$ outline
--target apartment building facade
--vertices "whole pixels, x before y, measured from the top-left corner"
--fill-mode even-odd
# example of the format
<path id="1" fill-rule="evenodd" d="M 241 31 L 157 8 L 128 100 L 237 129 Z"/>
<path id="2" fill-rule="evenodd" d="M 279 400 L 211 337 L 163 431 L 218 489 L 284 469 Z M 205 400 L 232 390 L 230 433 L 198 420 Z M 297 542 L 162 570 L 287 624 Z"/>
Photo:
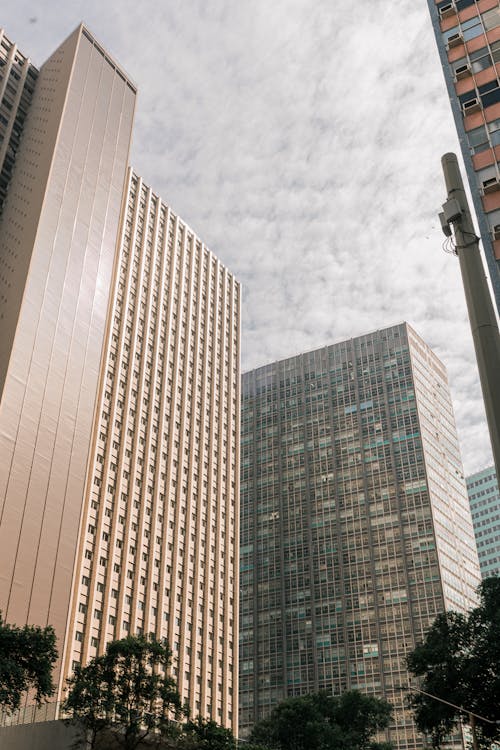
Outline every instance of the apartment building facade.
<path id="1" fill-rule="evenodd" d="M 500 59 L 500 8 L 498 0 L 427 0 L 460 144 L 481 237 L 484 254 L 498 312 L 500 313 L 500 84 L 498 66 Z"/>

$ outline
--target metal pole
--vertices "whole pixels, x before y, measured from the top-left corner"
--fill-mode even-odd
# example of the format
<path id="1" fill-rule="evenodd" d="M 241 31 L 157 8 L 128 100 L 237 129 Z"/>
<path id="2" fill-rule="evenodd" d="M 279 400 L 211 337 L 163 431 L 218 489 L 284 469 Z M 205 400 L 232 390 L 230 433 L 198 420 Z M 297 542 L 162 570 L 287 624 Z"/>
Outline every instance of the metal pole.
<path id="1" fill-rule="evenodd" d="M 444 704 L 454 708 L 458 710 L 468 714 L 470 718 L 472 715 L 474 718 L 487 723 L 494 724 L 499 724 L 496 720 L 489 719 L 482 716 L 467 709 L 462 706 L 459 706 L 453 703 L 421 689 L 413 686 L 409 684 L 408 690 L 417 692 L 432 698 Z"/>
<path id="2" fill-rule="evenodd" d="M 474 715 L 475 714 L 469 713 L 469 717 L 472 735 L 472 742 L 473 750 L 479 750 L 478 745 L 476 731 L 476 719 Z"/>
<path id="3" fill-rule="evenodd" d="M 442 157 L 442 165 L 449 199 L 456 199 L 460 208 L 460 213 L 449 220 L 454 229 L 456 248 L 460 264 L 468 312 L 476 355 L 497 477 L 500 482 L 500 336 L 479 250 L 478 243 L 460 173 L 456 154 L 448 153 Z"/>

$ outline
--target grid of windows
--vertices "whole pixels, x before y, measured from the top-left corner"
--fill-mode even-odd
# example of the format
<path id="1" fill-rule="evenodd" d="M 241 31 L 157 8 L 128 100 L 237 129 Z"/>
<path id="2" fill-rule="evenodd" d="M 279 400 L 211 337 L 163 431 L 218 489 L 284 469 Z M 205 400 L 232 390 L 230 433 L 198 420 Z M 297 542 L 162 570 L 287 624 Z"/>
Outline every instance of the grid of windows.
<path id="1" fill-rule="evenodd" d="M 467 478 L 467 485 L 481 572 L 483 578 L 495 575 L 500 575 L 500 491 L 494 466 L 488 468 L 472 475 Z"/>
<path id="2" fill-rule="evenodd" d="M 445 370 L 434 355 L 409 327 L 402 325 L 254 370 L 244 375 L 242 398 L 240 600 L 240 727 L 244 731 L 286 697 L 321 690 L 337 693 L 352 688 L 387 697 L 398 709 L 388 738 L 399 748 L 423 748 L 405 706 L 404 690 L 408 680 L 403 659 L 438 613 L 447 607 L 462 608 L 470 605 L 479 579 L 472 530 Z"/>
<path id="3" fill-rule="evenodd" d="M 5 35 L 0 27 L 0 217 L 7 192 L 21 138 L 24 123 L 33 94 L 38 73 L 36 69 L 30 62 Z"/>
<path id="4" fill-rule="evenodd" d="M 102 651 L 110 640 L 132 633 L 150 633 L 167 638 L 173 652 L 173 671 L 182 697 L 194 715 L 201 714 L 235 728 L 231 696 L 237 673 L 235 608 L 238 577 L 235 541 L 238 528 L 239 436 L 239 284 L 181 220 L 130 171 L 105 348 L 91 472 L 89 476 L 80 567 L 74 597 L 73 636 L 66 662 L 84 662 Z"/>

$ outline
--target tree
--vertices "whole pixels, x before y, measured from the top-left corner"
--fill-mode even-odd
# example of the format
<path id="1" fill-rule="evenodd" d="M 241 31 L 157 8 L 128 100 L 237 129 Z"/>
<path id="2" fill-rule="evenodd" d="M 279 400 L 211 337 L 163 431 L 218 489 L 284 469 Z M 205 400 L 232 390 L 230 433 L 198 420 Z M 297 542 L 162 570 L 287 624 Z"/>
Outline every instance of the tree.
<path id="1" fill-rule="evenodd" d="M 418 688 L 429 695 L 418 693 L 411 696 L 410 701 L 418 728 L 424 733 L 430 735 L 434 748 L 440 748 L 445 739 L 460 722 L 471 723 L 470 711 L 490 721 L 475 720 L 475 732 L 478 746 L 485 749 L 500 738 L 500 579 L 495 577 L 484 580 L 479 587 L 480 604 L 467 615 L 454 612 L 440 614 L 427 633 L 424 642 L 407 655 L 407 667 L 413 675 L 422 678 Z M 456 708 L 436 700 L 436 697 L 461 708 Z"/>
<path id="2" fill-rule="evenodd" d="M 273 710 L 268 718 L 259 722 L 254 726 L 250 738 L 251 742 L 279 750 L 340 750 L 389 750 L 390 744 L 380 745 L 371 740 L 373 734 L 387 727 L 392 715 L 392 708 L 389 703 L 382 699 L 364 695 L 356 691 L 348 691 L 339 696 L 331 696 L 325 693 L 312 694 L 288 699 L 281 703 Z"/>
<path id="3" fill-rule="evenodd" d="M 195 747 L 200 750 L 236 750 L 236 742 L 230 730 L 218 725 L 215 721 L 205 719 L 198 717 L 197 719 L 188 721 L 184 726 L 184 731 L 187 737 L 191 738 Z"/>
<path id="4" fill-rule="evenodd" d="M 0 707 L 7 712 L 12 712 L 19 708 L 22 696 L 29 691 L 33 691 L 35 701 L 38 705 L 54 694 L 55 688 L 52 678 L 52 671 L 58 656 L 56 645 L 56 636 L 52 627 L 27 626 L 19 627 L 5 623 L 0 612 Z"/>
<path id="5" fill-rule="evenodd" d="M 165 736 L 173 729 L 171 720 L 172 716 L 179 716 L 181 712 L 181 702 L 173 678 L 167 675 L 171 653 L 165 643 L 141 635 L 129 637 L 109 643 L 105 654 L 95 658 L 85 667 L 77 667 L 72 678 L 68 680 L 69 692 L 63 708 L 74 720 L 78 720 L 84 729 L 87 747 L 95 748 L 98 738 L 106 732 L 111 732 L 117 744 L 127 750 L 135 750 L 141 742 L 156 735 Z"/>

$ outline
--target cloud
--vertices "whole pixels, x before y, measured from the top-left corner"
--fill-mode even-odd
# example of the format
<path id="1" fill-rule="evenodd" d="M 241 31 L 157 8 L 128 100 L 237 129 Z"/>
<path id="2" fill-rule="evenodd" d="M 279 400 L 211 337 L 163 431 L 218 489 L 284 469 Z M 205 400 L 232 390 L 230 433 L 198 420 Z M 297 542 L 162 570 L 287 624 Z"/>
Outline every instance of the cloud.
<path id="1" fill-rule="evenodd" d="M 466 471 L 477 470 L 492 461 L 457 260 L 441 251 L 442 240 L 437 213 L 446 196 L 439 158 L 458 145 L 426 4 L 400 0 L 397 7 L 381 0 L 360 0 L 355 7 L 347 0 L 276 0 L 230 1 L 173 0 L 168 3 L 122 0 L 55 3 L 51 0 L 22 0 L 4 11 L 2 21 L 11 37 L 40 63 L 82 18 L 138 85 L 139 93 L 132 161 L 139 174 L 187 221 L 242 282 L 244 293 L 243 318 L 243 365 L 246 369 L 407 319 L 435 350 L 448 369 Z"/>

